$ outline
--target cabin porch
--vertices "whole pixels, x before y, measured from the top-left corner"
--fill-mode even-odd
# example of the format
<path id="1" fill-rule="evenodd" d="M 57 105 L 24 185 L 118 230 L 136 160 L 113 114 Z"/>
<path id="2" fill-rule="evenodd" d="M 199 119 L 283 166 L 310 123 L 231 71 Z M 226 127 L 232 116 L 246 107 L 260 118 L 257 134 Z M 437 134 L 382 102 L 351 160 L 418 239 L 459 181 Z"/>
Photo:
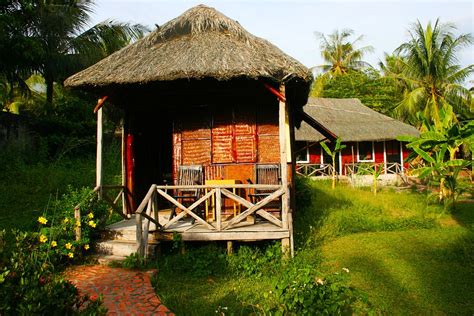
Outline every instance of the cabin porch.
<path id="1" fill-rule="evenodd" d="M 157 240 L 171 240 L 174 233 L 179 233 L 184 241 L 250 240 L 281 239 L 283 251 L 294 251 L 290 245 L 291 219 L 288 207 L 283 207 L 288 204 L 288 192 L 283 185 L 247 184 L 212 184 L 210 185 L 173 185 L 169 186 L 157 185 L 152 185 L 145 197 L 138 207 L 135 213 L 137 248 L 140 254 L 145 255 L 150 234 Z M 178 190 L 188 190 L 191 189 L 200 189 L 202 193 L 197 199 L 187 203 L 181 201 L 172 193 Z M 267 193 L 258 199 L 251 201 L 247 198 L 257 190 L 263 190 Z M 166 204 L 170 206 L 166 208 L 162 208 Z"/>

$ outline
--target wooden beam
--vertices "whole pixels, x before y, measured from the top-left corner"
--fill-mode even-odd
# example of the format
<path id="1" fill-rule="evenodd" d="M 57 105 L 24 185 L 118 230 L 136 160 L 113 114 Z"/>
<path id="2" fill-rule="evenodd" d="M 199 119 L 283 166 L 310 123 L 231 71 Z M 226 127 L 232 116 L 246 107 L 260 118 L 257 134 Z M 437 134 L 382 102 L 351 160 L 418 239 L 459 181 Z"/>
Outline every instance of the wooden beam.
<path id="1" fill-rule="evenodd" d="M 289 192 L 288 187 L 287 154 L 287 114 L 288 110 L 287 103 L 284 101 L 280 100 L 279 105 L 279 135 L 280 153 L 281 177 L 282 185 L 284 189 L 284 194 L 281 199 L 282 207 L 282 223 L 284 229 L 288 228 L 288 204 Z M 285 85 L 281 83 L 280 88 L 280 93 L 285 97 Z"/>
<path id="2" fill-rule="evenodd" d="M 185 232 L 181 234 L 183 241 L 220 241 L 239 240 L 243 241 L 248 240 L 266 240 L 268 239 L 273 240 L 278 239 L 289 238 L 289 231 L 278 231 L 256 232 L 242 232 L 224 231 L 226 230 L 219 232 Z"/>
<path id="3" fill-rule="evenodd" d="M 222 204 L 221 189 L 219 188 L 214 190 L 216 191 L 216 197 L 215 201 L 216 201 L 215 207 L 217 226 L 217 230 L 220 231 L 221 231 L 222 227 L 222 213 L 221 215 L 222 208 Z"/>
<path id="4" fill-rule="evenodd" d="M 223 194 L 229 198 L 239 203 L 248 208 L 250 208 L 254 206 L 254 204 L 231 192 L 225 189 L 221 189 L 222 193 Z M 280 227 L 282 227 L 282 222 L 277 218 L 271 214 L 263 210 L 257 210 L 256 213 L 274 224 Z"/>
<path id="5" fill-rule="evenodd" d="M 103 174 L 102 167 L 102 158 L 103 136 L 103 125 L 102 108 L 100 108 L 97 112 L 97 137 L 96 160 L 96 186 L 100 187 L 99 192 L 99 196 L 101 199 L 102 195 Z"/>
<path id="6" fill-rule="evenodd" d="M 257 203 L 229 221 L 223 228 L 224 229 L 228 229 L 232 227 L 234 225 L 240 222 L 248 216 L 250 215 L 264 206 L 275 199 L 283 195 L 285 192 L 284 188 L 281 188 L 281 189 L 274 192 L 273 193 Z"/>
<path id="7" fill-rule="evenodd" d="M 193 209 L 200 204 L 210 197 L 214 192 L 214 190 L 212 190 L 198 200 L 194 203 L 188 208 L 183 205 L 176 200 L 165 192 L 160 189 L 157 189 L 157 192 L 167 200 L 192 217 L 199 223 L 200 223 L 206 226 L 210 229 L 215 229 L 215 227 L 210 224 L 191 211 Z M 174 220 L 173 218 L 168 224 Z"/>

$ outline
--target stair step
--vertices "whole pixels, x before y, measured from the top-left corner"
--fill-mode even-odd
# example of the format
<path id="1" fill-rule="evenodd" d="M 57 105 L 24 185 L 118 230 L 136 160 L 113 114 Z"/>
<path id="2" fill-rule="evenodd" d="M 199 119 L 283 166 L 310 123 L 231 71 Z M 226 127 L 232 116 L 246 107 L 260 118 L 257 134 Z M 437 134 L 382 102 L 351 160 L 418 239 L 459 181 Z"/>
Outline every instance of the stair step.
<path id="1" fill-rule="evenodd" d="M 112 263 L 113 262 L 121 262 L 125 260 L 126 258 L 125 256 L 109 255 L 98 255 L 97 258 L 98 263 L 102 265 L 107 265 Z"/>
<path id="2" fill-rule="evenodd" d="M 108 229 L 102 232 L 101 233 L 101 239 L 106 240 L 114 240 L 135 242 L 136 240 L 136 229 L 108 230 Z M 150 243 L 154 242 L 158 242 L 155 236 L 151 230 L 148 235 L 148 239 Z"/>
<path id="3" fill-rule="evenodd" d="M 133 253 L 137 252 L 137 245 L 135 241 L 115 240 L 108 240 L 104 241 L 101 241 L 96 244 L 97 253 L 107 255 L 124 256 L 128 256 Z M 148 255 L 151 256 L 155 253 L 155 248 L 156 250 L 157 243 L 150 243 L 149 241 L 147 252 Z"/>

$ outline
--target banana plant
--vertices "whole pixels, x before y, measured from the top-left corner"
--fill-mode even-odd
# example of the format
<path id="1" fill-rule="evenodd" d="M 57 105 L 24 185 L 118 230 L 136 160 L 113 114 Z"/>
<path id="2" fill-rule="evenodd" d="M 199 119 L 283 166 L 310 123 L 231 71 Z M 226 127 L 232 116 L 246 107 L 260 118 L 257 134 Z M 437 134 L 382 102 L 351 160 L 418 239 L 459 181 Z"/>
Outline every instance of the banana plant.
<path id="1" fill-rule="evenodd" d="M 423 179 L 427 178 L 430 182 L 430 183 L 439 185 L 439 189 L 438 198 L 440 202 L 445 202 L 450 198 L 454 209 L 456 199 L 460 192 L 462 192 L 462 188 L 459 184 L 458 180 L 460 172 L 472 165 L 472 161 L 460 159 L 451 159 L 446 161 L 446 154 L 448 150 L 448 144 L 443 144 L 438 151 L 436 151 L 431 154 L 418 147 L 413 147 L 413 150 L 425 161 L 426 166 L 415 170 L 414 172 L 418 174 L 418 177 Z"/>
<path id="2" fill-rule="evenodd" d="M 341 152 L 345 147 L 346 149 L 346 145 L 340 143 L 342 142 L 341 138 L 337 138 L 333 149 L 331 150 L 327 144 L 323 142 L 319 142 L 321 146 L 328 155 L 331 156 L 332 160 L 332 167 L 333 165 L 332 172 L 332 189 L 334 189 L 336 185 L 336 155 Z"/>
<path id="3" fill-rule="evenodd" d="M 384 167 L 379 164 L 360 164 L 357 170 L 357 173 L 362 175 L 366 174 L 367 175 L 372 175 L 373 179 L 373 185 L 372 190 L 375 196 L 376 194 L 377 196 L 377 180 L 384 170 Z"/>

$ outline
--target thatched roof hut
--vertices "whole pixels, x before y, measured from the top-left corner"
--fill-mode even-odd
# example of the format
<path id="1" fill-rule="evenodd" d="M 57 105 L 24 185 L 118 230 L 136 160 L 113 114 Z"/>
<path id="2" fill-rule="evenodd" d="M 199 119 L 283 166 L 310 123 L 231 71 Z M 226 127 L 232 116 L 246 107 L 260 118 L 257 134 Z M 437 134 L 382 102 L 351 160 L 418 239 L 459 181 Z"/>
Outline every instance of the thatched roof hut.
<path id="1" fill-rule="evenodd" d="M 419 131 L 414 127 L 382 114 L 375 111 L 362 104 L 360 100 L 356 99 L 313 98 L 309 98 L 307 104 L 303 107 L 303 111 L 334 134 L 345 142 L 362 141 L 377 141 L 392 140 L 401 135 L 406 135 L 419 136 Z M 295 140 L 302 141 L 317 142 L 326 139 L 323 135 L 303 121 L 298 129 L 295 130 Z"/>
<path id="2" fill-rule="evenodd" d="M 152 82 L 212 78 L 220 81 L 243 77 L 252 79 L 267 78 L 275 82 L 280 82 L 294 78 L 308 84 L 312 80 L 312 76 L 306 67 L 269 42 L 253 35 L 247 31 L 237 22 L 227 17 L 213 8 L 203 5 L 199 5 L 188 10 L 176 18 L 166 23 L 142 39 L 109 56 L 96 64 L 68 78 L 64 84 L 69 87 L 84 88 L 89 89 L 119 85 L 140 85 Z"/>

